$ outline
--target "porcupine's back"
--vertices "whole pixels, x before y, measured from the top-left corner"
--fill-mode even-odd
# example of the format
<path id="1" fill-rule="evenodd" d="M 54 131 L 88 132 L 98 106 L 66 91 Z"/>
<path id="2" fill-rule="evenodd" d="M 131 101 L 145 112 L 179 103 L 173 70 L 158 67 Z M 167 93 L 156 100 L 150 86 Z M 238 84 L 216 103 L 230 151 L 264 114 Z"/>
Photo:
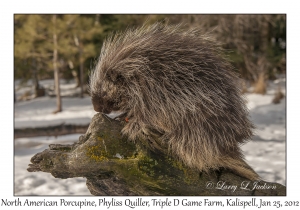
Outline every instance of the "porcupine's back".
<path id="1" fill-rule="evenodd" d="M 134 30 L 129 30 L 109 38 L 103 45 L 99 61 L 92 76 L 90 85 L 93 104 L 96 111 L 107 113 L 114 111 L 122 111 L 128 120 L 122 132 L 131 139 L 135 139 L 146 134 L 159 133 L 162 147 L 167 146 L 173 155 L 191 167 L 206 171 L 222 167 L 232 169 L 241 175 L 253 180 L 259 178 L 254 171 L 244 162 L 240 149 L 240 144 L 248 140 L 252 135 L 253 126 L 248 117 L 248 112 L 239 89 L 237 76 L 233 73 L 231 65 L 227 62 L 219 45 L 207 35 L 200 34 L 197 30 L 182 31 L 178 26 L 165 26 L 161 24 L 156 24 L 148 27 L 144 26 Z"/>

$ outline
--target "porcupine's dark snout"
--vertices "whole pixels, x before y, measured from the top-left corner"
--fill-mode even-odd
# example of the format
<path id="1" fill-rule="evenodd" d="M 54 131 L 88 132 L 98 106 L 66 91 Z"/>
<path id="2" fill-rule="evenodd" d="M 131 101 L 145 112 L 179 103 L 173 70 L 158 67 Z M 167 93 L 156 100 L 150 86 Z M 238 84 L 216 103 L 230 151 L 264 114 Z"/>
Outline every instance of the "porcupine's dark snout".
<path id="1" fill-rule="evenodd" d="M 96 112 L 100 112 L 106 114 L 108 114 L 112 112 L 113 110 L 114 102 L 107 100 L 105 100 L 105 97 L 106 93 L 103 93 L 103 96 L 95 95 L 92 96 L 92 102 L 94 109 Z"/>

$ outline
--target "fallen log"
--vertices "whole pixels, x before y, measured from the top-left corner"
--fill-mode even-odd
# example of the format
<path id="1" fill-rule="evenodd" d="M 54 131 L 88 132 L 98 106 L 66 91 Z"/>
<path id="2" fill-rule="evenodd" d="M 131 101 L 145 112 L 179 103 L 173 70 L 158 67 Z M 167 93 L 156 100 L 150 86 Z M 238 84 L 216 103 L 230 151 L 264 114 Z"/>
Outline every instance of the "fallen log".
<path id="1" fill-rule="evenodd" d="M 200 195 L 205 196 L 228 195 L 243 196 L 247 195 L 254 196 L 260 196 L 264 195 L 269 196 L 282 196 L 286 195 L 286 187 L 280 184 L 262 181 L 258 182 L 252 182 L 225 169 L 204 173 L 188 167 L 168 155 L 168 150 L 162 151 L 150 150 L 147 141 L 131 142 L 126 137 L 121 135 L 121 130 L 124 122 L 113 120 L 108 118 L 104 115 L 96 114 L 93 118 L 88 129 L 85 134 L 80 137 L 78 142 L 70 145 L 50 144 L 49 148 L 33 156 L 27 170 L 30 172 L 36 172 L 40 171 L 50 173 L 56 178 L 67 179 L 65 178 L 83 177 L 87 178 L 87 186 L 92 195 L 112 195 L 116 196 L 133 195 L 164 195 L 169 196 L 173 195 L 182 196 Z M 154 138 L 152 142 L 156 142 Z"/>

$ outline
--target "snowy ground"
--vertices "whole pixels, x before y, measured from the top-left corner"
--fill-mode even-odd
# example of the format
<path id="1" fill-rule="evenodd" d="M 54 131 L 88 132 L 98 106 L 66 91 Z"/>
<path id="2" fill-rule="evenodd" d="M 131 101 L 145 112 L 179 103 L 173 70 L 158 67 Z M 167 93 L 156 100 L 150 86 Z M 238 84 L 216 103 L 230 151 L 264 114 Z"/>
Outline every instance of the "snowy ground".
<path id="1" fill-rule="evenodd" d="M 53 143 L 57 143 L 68 144 L 73 143 L 79 138 L 80 134 L 71 134 L 73 135 L 58 136 L 57 140 L 53 137 L 36 137 L 28 139 L 26 138 L 15 139 L 15 166 L 14 189 L 14 194 L 17 195 L 91 195 L 85 184 L 86 180 L 85 178 L 59 179 L 55 179 L 51 174 L 40 172 L 30 173 L 26 170 L 32 156 L 37 153 L 47 149 L 49 144 Z"/>
<path id="2" fill-rule="evenodd" d="M 254 140 L 242 146 L 247 161 L 259 174 L 264 180 L 271 182 L 277 182 L 286 185 L 286 103 L 285 98 L 278 104 L 273 104 L 272 101 L 277 85 L 280 84 L 283 92 L 285 95 L 285 80 L 282 79 L 270 84 L 266 95 L 246 94 L 248 108 L 249 108 L 252 120 L 256 126 L 256 135 L 252 138 Z M 58 136 L 57 138 L 44 136 L 31 138 L 23 138 L 15 139 L 15 149 L 14 154 L 15 160 L 14 183 L 14 195 L 91 195 L 86 187 L 84 178 L 68 179 L 64 180 L 60 179 L 56 179 L 49 174 L 39 172 L 33 173 L 29 173 L 26 169 L 31 157 L 38 152 L 42 151 L 47 148 L 50 143 L 72 143 L 78 140 L 79 135 L 74 135 Z M 91 104 L 90 98 L 86 97 L 82 99 L 66 97 L 62 99 L 63 107 L 63 112 L 55 115 L 51 113 L 55 110 L 55 98 L 45 97 L 28 101 L 18 102 L 15 105 L 15 128 L 44 126 L 49 125 L 55 125 L 63 123 L 70 124 L 88 124 L 95 113 Z M 78 91 L 72 84 L 62 83 L 62 94 L 68 95 L 70 92 Z M 25 89 L 17 89 L 17 98 L 24 93 Z M 44 81 L 45 86 L 53 84 L 51 81 Z M 27 88 L 27 91 L 31 89 Z"/>

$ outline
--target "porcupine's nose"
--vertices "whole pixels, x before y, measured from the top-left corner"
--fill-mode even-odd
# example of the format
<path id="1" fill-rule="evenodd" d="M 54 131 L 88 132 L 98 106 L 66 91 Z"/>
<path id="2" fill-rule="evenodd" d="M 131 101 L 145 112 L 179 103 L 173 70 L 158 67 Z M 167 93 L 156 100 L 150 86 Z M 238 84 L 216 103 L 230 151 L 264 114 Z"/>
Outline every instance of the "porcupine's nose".
<path id="1" fill-rule="evenodd" d="M 112 110 L 109 109 L 109 106 L 106 105 L 105 107 L 105 102 L 102 97 L 98 96 L 99 95 L 94 95 L 94 97 L 93 95 L 91 99 L 92 101 L 93 107 L 96 112 L 101 112 L 107 114 L 109 114 Z"/>
<path id="2" fill-rule="evenodd" d="M 112 111 L 113 110 L 107 107 L 108 106 L 104 106 L 100 104 L 95 103 L 97 104 L 93 104 L 94 109 L 96 112 L 100 112 L 106 114 L 110 114 Z"/>

